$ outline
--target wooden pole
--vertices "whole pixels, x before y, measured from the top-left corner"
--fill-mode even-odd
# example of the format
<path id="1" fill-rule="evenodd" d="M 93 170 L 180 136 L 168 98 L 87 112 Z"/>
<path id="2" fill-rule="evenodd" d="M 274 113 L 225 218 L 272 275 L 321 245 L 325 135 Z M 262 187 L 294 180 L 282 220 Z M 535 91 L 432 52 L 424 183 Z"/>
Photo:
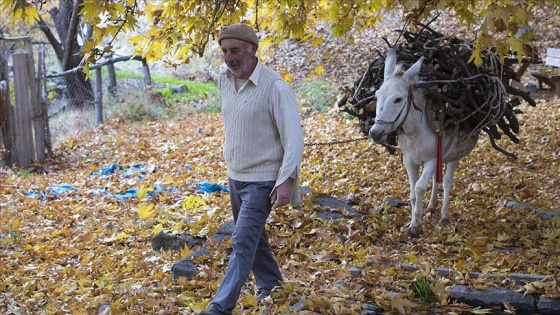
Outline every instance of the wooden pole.
<path id="1" fill-rule="evenodd" d="M 115 68 L 113 62 L 107 64 L 106 69 L 107 67 L 107 74 L 109 79 L 109 83 L 108 90 L 110 95 L 114 97 L 116 94 L 117 87 L 116 74 Z M 108 59 L 111 60 L 112 57 Z"/>
<path id="2" fill-rule="evenodd" d="M 12 127 L 13 137 L 13 153 L 11 162 L 21 167 L 27 167 L 31 164 L 34 154 L 31 120 L 32 115 L 31 100 L 32 95 L 31 90 L 31 85 L 27 67 L 28 61 L 28 53 L 15 53 L 13 56 L 13 71 L 15 96 L 16 104 L 14 110 L 15 123 Z"/>
<path id="3" fill-rule="evenodd" d="M 102 90 L 102 75 L 101 68 L 96 68 L 95 71 L 95 98 L 94 102 L 95 112 L 95 126 L 97 126 L 101 124 L 103 124 L 103 108 L 102 99 L 103 95 Z"/>

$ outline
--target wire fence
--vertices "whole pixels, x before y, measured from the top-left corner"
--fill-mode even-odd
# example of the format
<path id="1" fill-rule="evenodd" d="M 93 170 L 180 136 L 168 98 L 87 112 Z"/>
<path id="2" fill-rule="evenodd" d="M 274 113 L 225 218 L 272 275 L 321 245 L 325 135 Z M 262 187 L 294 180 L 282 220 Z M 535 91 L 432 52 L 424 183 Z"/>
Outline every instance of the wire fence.
<path id="1" fill-rule="evenodd" d="M 124 85 L 135 90 L 136 94 L 152 95 L 150 70 L 145 60 L 137 56 L 123 56 L 111 57 L 91 67 L 89 77 L 80 66 L 63 72 L 50 70 L 60 69 L 58 59 L 47 52 L 48 44 L 42 43 L 32 43 L 29 37 L 20 38 L 0 38 L 0 166 L 18 166 L 25 167 L 52 155 L 52 143 L 51 130 L 49 122 L 50 118 L 67 109 L 76 110 L 94 110 L 92 127 L 103 123 L 103 100 L 118 97 L 117 84 L 114 63 L 129 61 L 139 63 L 144 78 L 132 86 Z M 103 66 L 107 69 L 104 80 L 101 70 Z M 64 123 L 73 123 L 67 119 Z M 23 61 L 16 64 L 17 59 Z"/>

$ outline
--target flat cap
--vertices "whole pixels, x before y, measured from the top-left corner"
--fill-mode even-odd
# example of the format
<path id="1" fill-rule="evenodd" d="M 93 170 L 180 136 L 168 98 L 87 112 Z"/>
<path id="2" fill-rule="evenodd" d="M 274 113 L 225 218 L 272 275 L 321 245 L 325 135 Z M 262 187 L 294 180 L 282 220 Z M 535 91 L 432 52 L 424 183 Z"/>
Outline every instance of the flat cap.
<path id="1" fill-rule="evenodd" d="M 257 46 L 259 41 L 257 36 L 255 32 L 252 27 L 246 24 L 240 23 L 226 26 L 220 30 L 218 42 L 221 46 L 221 41 L 224 39 L 236 39 L 248 42 L 253 44 Z"/>

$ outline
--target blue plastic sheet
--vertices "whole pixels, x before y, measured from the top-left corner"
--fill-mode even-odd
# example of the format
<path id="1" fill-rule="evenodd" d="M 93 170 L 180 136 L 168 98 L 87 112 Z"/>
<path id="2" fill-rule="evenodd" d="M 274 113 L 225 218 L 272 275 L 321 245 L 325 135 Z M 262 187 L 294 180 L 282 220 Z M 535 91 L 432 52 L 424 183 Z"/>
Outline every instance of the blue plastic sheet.
<path id="1" fill-rule="evenodd" d="M 34 190 L 23 192 L 24 196 L 28 198 L 35 198 L 39 197 L 40 199 L 45 200 L 47 199 L 47 196 L 45 192 L 42 192 L 35 189 L 32 189 Z"/>
<path id="2" fill-rule="evenodd" d="M 118 199 L 126 199 L 130 198 L 137 197 L 137 192 L 136 188 L 130 188 L 125 191 L 125 192 L 118 194 L 117 194 L 114 196 Z"/>
<path id="3" fill-rule="evenodd" d="M 69 191 L 77 191 L 78 189 L 71 185 L 62 183 L 64 184 L 60 184 L 58 187 L 52 188 L 49 191 L 50 194 L 55 195 L 55 196 L 63 193 L 67 193 Z"/>
<path id="4" fill-rule="evenodd" d="M 51 188 L 48 190 L 48 194 L 55 196 L 68 193 L 70 191 L 75 191 L 79 190 L 75 187 L 71 185 L 63 183 L 56 187 Z M 43 200 L 47 200 L 47 192 L 41 191 L 39 191 L 35 189 L 23 193 L 28 198 L 37 198 L 37 197 Z"/>
<path id="5" fill-rule="evenodd" d="M 138 174 L 143 180 L 147 173 L 144 167 L 138 163 L 132 164 L 130 168 L 123 169 L 119 163 L 114 162 L 106 166 L 101 168 L 99 172 L 92 172 L 89 176 L 108 175 L 120 172 L 125 175 L 134 175 Z M 51 188 L 46 192 L 35 190 L 24 192 L 24 195 L 28 198 L 39 198 L 43 200 L 47 200 L 48 194 L 55 196 L 78 190 L 77 188 L 69 184 L 63 183 L 56 187 Z M 137 197 L 137 188 L 132 187 L 120 193 L 112 193 L 108 191 L 108 187 L 98 189 L 92 189 L 93 195 L 102 195 L 116 198 L 119 200 L 133 198 Z M 206 193 L 223 192 L 229 192 L 229 188 L 218 184 L 204 181 L 199 183 L 197 186 L 196 191 Z M 166 188 L 158 184 L 154 186 L 154 190 L 148 192 L 148 198 L 154 198 L 167 191 L 174 192 L 178 190 L 177 188 L 172 186 Z M 188 164 L 183 167 L 187 171 L 191 170 Z"/>
<path id="6" fill-rule="evenodd" d="M 123 172 L 128 175 L 132 175 L 139 174 L 140 178 L 144 178 L 146 175 L 147 174 L 145 168 L 140 164 L 136 163 L 132 165 L 131 168 L 123 169 Z"/>
<path id="7" fill-rule="evenodd" d="M 229 192 L 229 188 L 218 184 L 206 182 L 202 182 L 200 183 L 199 183 L 196 190 L 201 192 L 210 193 L 223 191 L 225 192 Z"/>

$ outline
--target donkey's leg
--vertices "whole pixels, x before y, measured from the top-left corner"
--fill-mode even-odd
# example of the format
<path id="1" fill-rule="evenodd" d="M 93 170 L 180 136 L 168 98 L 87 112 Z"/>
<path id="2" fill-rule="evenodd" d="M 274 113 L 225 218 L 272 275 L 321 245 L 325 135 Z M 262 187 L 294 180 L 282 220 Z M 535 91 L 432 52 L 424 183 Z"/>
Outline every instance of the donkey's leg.
<path id="1" fill-rule="evenodd" d="M 438 189 L 438 184 L 436 178 L 436 177 L 435 173 L 433 177 L 432 175 L 432 188 L 430 200 L 426 212 L 434 213 L 437 206 L 438 200 L 437 201 Z"/>
<path id="2" fill-rule="evenodd" d="M 416 205 L 416 199 L 417 201 L 415 190 L 415 186 L 418 180 L 419 172 L 419 166 L 413 163 L 407 164 L 406 162 L 405 165 L 406 169 L 409 179 L 410 192 L 409 193 L 411 208 L 414 209 Z"/>
<path id="3" fill-rule="evenodd" d="M 446 166 L 446 172 L 443 181 L 443 188 L 444 192 L 441 213 L 441 218 L 440 220 L 441 224 L 445 224 L 449 222 L 449 213 L 448 206 L 450 197 L 450 193 L 452 188 L 454 178 L 454 174 L 459 164 L 459 160 L 455 160 L 447 163 Z"/>
<path id="4" fill-rule="evenodd" d="M 411 223 L 406 233 L 410 236 L 414 236 L 422 233 L 422 220 L 423 222 L 422 213 L 422 209 L 424 196 L 428 187 L 430 179 L 434 173 L 436 161 L 434 160 L 427 161 L 424 165 L 422 173 L 420 177 L 416 183 L 414 188 L 414 192 L 416 196 L 416 200 L 412 213 Z"/>
<path id="5" fill-rule="evenodd" d="M 410 191 L 410 195 L 409 193 L 410 199 L 411 211 L 412 215 L 411 224 L 416 221 L 415 220 L 416 196 L 415 189 L 416 183 L 418 180 L 419 169 L 419 165 L 416 164 L 404 157 L 403 162 L 405 166 L 409 179 Z M 408 233 L 409 227 L 406 233 Z"/>

